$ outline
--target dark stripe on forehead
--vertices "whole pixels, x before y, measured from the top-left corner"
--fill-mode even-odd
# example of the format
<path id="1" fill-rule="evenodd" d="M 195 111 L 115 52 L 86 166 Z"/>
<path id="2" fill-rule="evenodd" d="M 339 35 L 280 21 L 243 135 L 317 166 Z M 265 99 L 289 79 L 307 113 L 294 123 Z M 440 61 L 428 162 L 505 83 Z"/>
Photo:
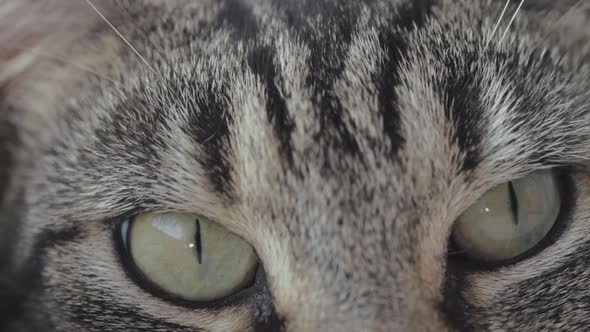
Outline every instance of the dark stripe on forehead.
<path id="1" fill-rule="evenodd" d="M 396 87 L 401 83 L 399 73 L 399 64 L 402 58 L 407 51 L 408 44 L 399 33 L 387 29 L 380 34 L 380 43 L 384 49 L 386 55 L 386 59 L 382 67 L 380 75 L 378 75 L 376 84 L 379 88 L 378 97 L 379 112 L 382 117 L 384 134 L 390 140 L 391 146 L 390 154 L 396 154 L 404 143 L 404 139 L 400 131 L 400 117 L 396 91 Z"/>
<path id="2" fill-rule="evenodd" d="M 361 10 L 362 1 L 330 1 L 305 0 L 284 2 L 276 1 L 277 5 L 285 10 L 286 14 L 287 25 L 293 30 L 297 38 L 306 44 L 311 53 L 309 59 L 309 75 L 306 80 L 308 87 L 314 91 L 315 96 L 314 101 L 320 127 L 314 138 L 327 149 L 336 149 L 348 154 L 359 156 L 360 152 L 358 144 L 353 134 L 346 126 L 342 118 L 346 116 L 343 105 L 334 90 L 335 83 L 341 78 L 344 71 L 347 54 Z M 331 168 L 327 159 L 325 167 Z"/>
<path id="3" fill-rule="evenodd" d="M 393 10 L 398 13 L 392 19 L 391 23 L 380 31 L 379 36 L 379 40 L 380 44 L 383 48 L 386 57 L 380 73 L 376 79 L 376 84 L 379 88 L 378 94 L 379 110 L 383 120 L 383 128 L 385 136 L 390 140 L 391 146 L 390 154 L 395 155 L 404 143 L 404 139 L 400 131 L 400 119 L 399 108 L 396 91 L 397 87 L 401 84 L 400 72 L 400 64 L 408 52 L 411 47 L 407 38 L 408 33 L 414 29 L 418 29 L 423 26 L 430 15 L 434 1 L 421 0 L 406 3 L 401 7 Z"/>
<path id="4" fill-rule="evenodd" d="M 281 92 L 278 87 L 283 79 L 277 71 L 277 67 L 275 64 L 276 53 L 274 49 L 268 46 L 263 46 L 259 47 L 255 47 L 248 53 L 248 65 L 253 72 L 264 85 L 266 98 L 266 110 L 268 118 L 272 125 L 276 136 L 278 137 L 280 144 L 279 149 L 282 157 L 286 159 L 289 165 L 293 165 L 293 153 L 291 143 L 291 135 L 294 129 L 295 124 L 289 114 L 286 102 Z"/>
<path id="5" fill-rule="evenodd" d="M 229 198 L 233 197 L 232 164 L 230 160 L 231 147 L 229 129 L 232 123 L 227 87 L 223 83 L 210 81 L 204 86 L 200 86 L 196 87 L 197 95 L 194 102 L 197 109 L 191 115 L 187 125 L 192 136 L 203 150 L 204 156 L 196 157 L 202 164 L 207 173 L 215 191 L 220 194 Z"/>
<path id="6" fill-rule="evenodd" d="M 136 90 L 128 92 L 128 97 L 119 106 L 117 112 L 112 112 L 110 116 L 103 119 L 99 127 L 95 130 L 94 134 L 97 138 L 92 148 L 95 153 L 86 153 L 81 156 L 77 166 L 89 169 L 95 168 L 106 161 L 102 158 L 96 158 L 96 155 L 105 156 L 117 160 L 125 160 L 128 164 L 133 165 L 158 168 L 157 147 L 161 148 L 166 147 L 166 143 L 160 136 L 155 134 L 159 132 L 166 121 L 166 114 L 164 110 L 167 105 L 155 104 L 145 98 L 146 87 L 142 86 Z M 72 115 L 67 120 L 73 128 L 85 120 L 78 118 L 79 114 L 78 110 L 73 110 L 67 114 Z M 98 178 L 103 174 L 96 174 Z"/>
<path id="7" fill-rule="evenodd" d="M 460 166 L 460 172 L 465 172 L 474 169 L 478 164 L 480 160 L 480 151 L 481 137 L 484 126 L 484 111 L 481 99 L 483 92 L 477 77 L 477 73 L 478 69 L 474 69 L 473 62 L 478 60 L 476 56 L 463 53 L 464 59 L 469 59 L 464 64 L 458 65 L 456 59 L 447 59 L 446 65 L 449 70 L 455 76 L 448 76 L 439 88 L 442 95 L 446 102 L 445 107 L 445 114 L 447 118 L 454 125 L 454 131 L 452 141 L 458 145 L 463 155 Z"/>
<path id="8" fill-rule="evenodd" d="M 241 0 L 224 0 L 221 4 L 221 9 L 215 21 L 220 27 L 224 27 L 230 30 L 233 38 L 245 40 L 255 38 L 258 32 L 258 23 L 250 8 Z"/>

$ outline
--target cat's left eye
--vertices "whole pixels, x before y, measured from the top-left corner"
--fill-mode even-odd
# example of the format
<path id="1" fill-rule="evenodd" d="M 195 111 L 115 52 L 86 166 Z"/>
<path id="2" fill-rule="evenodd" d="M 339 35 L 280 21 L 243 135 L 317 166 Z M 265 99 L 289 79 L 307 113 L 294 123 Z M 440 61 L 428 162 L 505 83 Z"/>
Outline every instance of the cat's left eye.
<path id="1" fill-rule="evenodd" d="M 522 256 L 541 243 L 548 235 L 557 222 L 562 202 L 558 183 L 559 179 L 552 171 L 539 171 L 522 178 L 499 185 L 482 196 L 478 202 L 468 209 L 456 220 L 452 234 L 452 238 L 457 250 L 473 260 L 495 264 L 510 261 Z"/>
<path id="2" fill-rule="evenodd" d="M 211 220 L 197 215 L 173 213 L 160 214 L 156 213 L 145 213 L 137 216 L 131 220 L 123 223 L 118 231 L 124 248 L 123 254 L 140 282 L 146 283 L 168 297 L 191 302 L 207 302 L 219 300 L 232 295 L 253 284 L 258 264 L 258 259 L 253 247 L 244 240 Z"/>

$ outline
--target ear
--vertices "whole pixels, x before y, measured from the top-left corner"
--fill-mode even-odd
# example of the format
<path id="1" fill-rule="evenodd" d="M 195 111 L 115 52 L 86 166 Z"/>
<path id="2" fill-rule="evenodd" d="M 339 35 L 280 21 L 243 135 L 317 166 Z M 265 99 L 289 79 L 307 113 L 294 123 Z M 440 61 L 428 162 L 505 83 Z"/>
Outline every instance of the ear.
<path id="1" fill-rule="evenodd" d="M 0 117 L 8 108 L 6 103 L 14 99 L 16 95 L 20 95 L 29 88 L 29 83 L 34 83 L 38 86 L 39 81 L 53 79 L 56 83 L 58 78 L 54 76 L 49 67 L 63 66 L 70 60 L 69 56 L 72 49 L 86 43 L 91 33 L 96 37 L 96 32 L 101 29 L 106 31 L 104 22 L 88 1 L 82 0 L 0 0 Z M 112 14 L 112 5 L 105 5 L 111 1 L 97 0 L 91 2 L 100 11 L 106 15 Z M 58 75 L 63 81 L 64 76 Z"/>

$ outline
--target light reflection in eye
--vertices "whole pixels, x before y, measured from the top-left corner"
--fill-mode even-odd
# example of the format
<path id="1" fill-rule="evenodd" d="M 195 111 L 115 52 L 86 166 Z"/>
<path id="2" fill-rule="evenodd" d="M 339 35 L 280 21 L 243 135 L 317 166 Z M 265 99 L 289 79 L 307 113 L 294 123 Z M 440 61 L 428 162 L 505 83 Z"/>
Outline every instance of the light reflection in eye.
<path id="1" fill-rule="evenodd" d="M 151 221 L 152 226 L 161 232 L 177 240 L 181 240 L 183 236 L 183 227 L 178 224 L 177 220 L 170 216 L 166 215 L 162 215 L 160 218 L 156 218 Z"/>

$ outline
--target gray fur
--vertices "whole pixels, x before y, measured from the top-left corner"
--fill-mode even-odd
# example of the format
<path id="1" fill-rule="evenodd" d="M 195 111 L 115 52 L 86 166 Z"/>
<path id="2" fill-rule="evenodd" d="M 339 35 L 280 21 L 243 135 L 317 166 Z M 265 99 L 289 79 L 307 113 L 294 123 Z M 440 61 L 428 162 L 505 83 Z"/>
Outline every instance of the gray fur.
<path id="1" fill-rule="evenodd" d="M 0 232 L 3 236 L 0 287 L 6 307 L 0 307 L 5 331 L 251 331 L 255 330 L 316 331 L 435 331 L 452 330 L 579 331 L 590 325 L 590 180 L 586 166 L 590 158 L 590 13 L 586 2 L 528 0 L 501 44 L 498 33 L 486 50 L 485 44 L 505 2 L 478 0 L 402 1 L 271 0 L 129 1 L 100 2 L 100 10 L 147 61 L 148 67 L 84 2 L 16 0 L 0 3 L 0 138 L 5 135 L 0 180 L 3 189 Z M 176 211 L 198 213 L 214 220 L 253 244 L 263 263 L 269 286 L 254 297 L 221 309 L 191 309 L 171 304 L 144 291 L 127 277 L 115 249 L 111 225 L 121 216 L 142 211 Z M 576 188 L 569 224 L 554 245 L 516 264 L 488 271 L 475 271 L 447 261 L 447 243 L 454 220 L 490 188 L 535 170 L 566 166 Z M 282 321 L 273 325 L 271 315 Z"/>

